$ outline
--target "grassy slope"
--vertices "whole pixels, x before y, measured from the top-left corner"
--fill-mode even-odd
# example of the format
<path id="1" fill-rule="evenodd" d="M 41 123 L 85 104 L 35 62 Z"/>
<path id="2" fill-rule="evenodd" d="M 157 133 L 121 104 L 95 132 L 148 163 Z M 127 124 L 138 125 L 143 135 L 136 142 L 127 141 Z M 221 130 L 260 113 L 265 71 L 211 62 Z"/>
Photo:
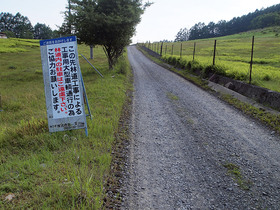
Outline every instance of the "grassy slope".
<path id="1" fill-rule="evenodd" d="M 105 78 L 99 77 L 87 63 L 80 56 L 80 63 L 92 114 L 93 120 L 88 119 L 89 137 L 85 137 L 84 130 L 79 130 L 49 134 L 47 127 L 46 112 L 40 54 L 39 41 L 10 39 L 0 41 L 0 93 L 2 97 L 2 107 L 4 111 L 0 113 L 0 209 L 19 208 L 55 208 L 64 209 L 85 207 L 99 209 L 102 205 L 104 195 L 103 186 L 109 174 L 111 159 L 111 150 L 115 139 L 113 134 L 117 131 L 120 114 L 126 97 L 126 91 L 129 86 L 127 76 L 108 70 L 107 61 L 101 47 L 94 48 L 95 58 L 94 65 L 101 71 Z M 78 49 L 84 56 L 89 57 L 89 49 L 81 44 Z M 4 199 L 9 195 L 15 196 L 10 202 Z M 119 67 L 125 67 L 125 63 Z"/>
<path id="2" fill-rule="evenodd" d="M 280 27 L 275 27 L 252 31 L 234 35 L 223 37 L 183 42 L 183 59 L 190 61 L 193 59 L 193 50 L 194 42 L 196 42 L 196 49 L 195 60 L 204 65 L 211 65 L 213 61 L 213 53 L 214 39 L 217 39 L 217 51 L 216 64 L 225 67 L 227 74 L 242 74 L 248 77 L 249 71 L 249 64 L 251 56 L 252 36 L 255 35 L 255 44 L 254 59 L 253 72 L 252 76 L 254 84 L 273 90 L 280 92 L 280 53 L 279 49 L 280 45 Z M 170 56 L 172 47 L 170 46 L 174 44 L 174 50 L 173 55 L 179 56 L 181 43 L 166 43 L 163 48 L 163 55 L 165 55 L 166 45 L 167 49 L 166 55 Z"/>

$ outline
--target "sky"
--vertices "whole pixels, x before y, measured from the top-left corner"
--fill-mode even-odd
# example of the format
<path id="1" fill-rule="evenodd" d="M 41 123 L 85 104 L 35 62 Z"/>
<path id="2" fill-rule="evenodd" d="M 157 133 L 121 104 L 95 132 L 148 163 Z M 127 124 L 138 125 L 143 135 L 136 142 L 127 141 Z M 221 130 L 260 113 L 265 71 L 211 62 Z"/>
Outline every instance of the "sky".
<path id="1" fill-rule="evenodd" d="M 265 8 L 280 3 L 279 0 L 149 0 L 155 3 L 149 7 L 142 16 L 142 20 L 136 29 L 136 33 L 132 39 L 134 43 L 139 42 L 169 40 L 174 40 L 177 33 L 181 28 L 190 28 L 195 24 L 199 22 L 203 22 L 207 24 L 212 21 L 216 23 L 221 20 L 225 20 L 227 21 L 235 17 L 241 16 L 262 8 Z M 49 26 L 54 30 L 63 23 L 63 13 L 67 4 L 68 0 L 0 0 L 0 12 L 8 12 L 14 15 L 19 11 L 23 16 L 27 16 L 31 22 L 33 26 L 37 23 L 43 23 Z"/>

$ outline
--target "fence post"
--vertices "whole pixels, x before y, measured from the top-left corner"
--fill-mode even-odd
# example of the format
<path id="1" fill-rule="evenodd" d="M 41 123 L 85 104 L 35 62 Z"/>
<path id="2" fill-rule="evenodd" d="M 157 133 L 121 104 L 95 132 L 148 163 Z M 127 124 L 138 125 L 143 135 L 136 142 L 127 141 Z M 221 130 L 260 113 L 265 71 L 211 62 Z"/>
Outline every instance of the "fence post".
<path id="1" fill-rule="evenodd" d="M 172 44 L 171 56 L 172 55 L 173 56 L 174 44 Z"/>
<path id="2" fill-rule="evenodd" d="M 165 56 L 167 53 L 167 44 L 165 47 Z"/>
<path id="3" fill-rule="evenodd" d="M 194 42 L 193 57 L 193 62 L 195 58 L 196 45 L 196 42 Z"/>
<path id="4" fill-rule="evenodd" d="M 252 78 L 252 71 L 253 61 L 254 47 L 254 35 L 252 38 L 252 45 L 251 56 L 250 67 L 250 71 L 249 84 L 251 84 Z"/>
<path id="5" fill-rule="evenodd" d="M 182 57 L 182 50 L 183 44 L 181 42 L 180 55 L 180 60 Z"/>
<path id="6" fill-rule="evenodd" d="M 216 51 L 216 46 L 217 40 L 215 40 L 214 45 L 214 49 L 213 62 L 213 67 L 215 65 Z"/>
<path id="7" fill-rule="evenodd" d="M 163 45 L 163 41 L 161 44 L 160 55 L 161 57 L 162 55 Z"/>

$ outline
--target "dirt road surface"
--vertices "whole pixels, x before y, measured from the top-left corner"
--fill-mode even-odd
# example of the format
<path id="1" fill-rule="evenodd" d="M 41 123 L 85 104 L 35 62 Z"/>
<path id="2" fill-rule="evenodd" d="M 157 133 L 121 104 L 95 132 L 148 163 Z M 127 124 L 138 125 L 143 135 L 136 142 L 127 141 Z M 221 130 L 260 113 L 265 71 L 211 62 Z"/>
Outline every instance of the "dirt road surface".
<path id="1" fill-rule="evenodd" d="M 223 102 L 211 94 L 204 91 L 178 76 L 152 62 L 137 50 L 135 46 L 130 46 L 128 50 L 129 59 L 133 68 L 135 93 L 134 94 L 132 124 L 132 141 L 129 147 L 127 179 L 124 184 L 125 197 L 124 198 L 123 209 L 234 209 L 280 209 L 280 139 L 278 134 L 256 121 L 244 115 L 239 111 Z"/>

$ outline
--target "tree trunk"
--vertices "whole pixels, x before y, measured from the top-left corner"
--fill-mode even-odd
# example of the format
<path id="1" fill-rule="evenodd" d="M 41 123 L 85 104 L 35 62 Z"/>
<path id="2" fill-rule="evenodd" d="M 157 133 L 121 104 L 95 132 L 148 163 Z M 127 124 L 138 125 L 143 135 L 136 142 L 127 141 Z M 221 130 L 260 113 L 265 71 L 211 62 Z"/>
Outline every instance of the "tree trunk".
<path id="1" fill-rule="evenodd" d="M 111 48 L 103 46 L 103 49 L 106 56 L 108 60 L 109 70 L 113 70 L 114 62 L 114 56 L 112 55 Z"/>
<path id="2" fill-rule="evenodd" d="M 108 58 L 109 70 L 113 70 L 114 62 L 113 61 L 113 57 L 112 59 L 109 55 Z"/>
<path id="3" fill-rule="evenodd" d="M 90 59 L 93 59 L 93 45 L 90 45 Z"/>

